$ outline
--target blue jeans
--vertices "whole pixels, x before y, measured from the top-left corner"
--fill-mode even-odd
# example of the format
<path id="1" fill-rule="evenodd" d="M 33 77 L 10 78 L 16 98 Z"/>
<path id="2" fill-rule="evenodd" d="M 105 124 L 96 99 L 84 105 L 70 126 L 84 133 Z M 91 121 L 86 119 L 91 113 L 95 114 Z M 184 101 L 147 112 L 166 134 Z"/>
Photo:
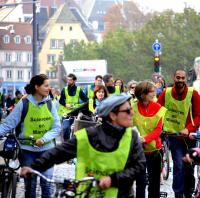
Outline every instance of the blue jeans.
<path id="1" fill-rule="evenodd" d="M 31 178 L 24 179 L 25 183 L 25 198 L 37 198 L 36 193 L 37 178 L 38 177 L 34 176 L 30 179 Z M 21 159 L 22 166 L 29 166 L 34 162 L 36 158 L 40 157 L 44 152 L 33 152 L 25 150 L 22 150 L 22 154 Z M 42 192 L 42 198 L 48 198 L 52 197 L 53 190 L 53 186 L 48 181 L 47 183 L 44 179 L 40 178 L 40 184 Z M 53 173 L 54 169 L 53 167 L 43 172 L 40 172 L 44 175 L 49 178 L 51 178 L 53 177 Z"/>
<path id="2" fill-rule="evenodd" d="M 68 140 L 70 137 L 71 129 L 71 125 L 72 125 L 74 121 L 74 117 L 71 117 L 63 119 L 63 137 L 64 141 Z"/>
<path id="3" fill-rule="evenodd" d="M 172 187 L 175 194 L 175 197 L 182 197 L 184 194 L 186 198 L 191 197 L 191 195 L 194 189 L 195 184 L 194 171 L 194 166 L 193 166 L 190 164 L 184 162 L 182 158 L 184 157 L 188 150 L 189 149 L 195 146 L 195 141 L 190 141 L 182 139 L 178 139 L 175 137 L 169 137 L 169 143 L 172 156 L 173 164 L 173 182 Z"/>

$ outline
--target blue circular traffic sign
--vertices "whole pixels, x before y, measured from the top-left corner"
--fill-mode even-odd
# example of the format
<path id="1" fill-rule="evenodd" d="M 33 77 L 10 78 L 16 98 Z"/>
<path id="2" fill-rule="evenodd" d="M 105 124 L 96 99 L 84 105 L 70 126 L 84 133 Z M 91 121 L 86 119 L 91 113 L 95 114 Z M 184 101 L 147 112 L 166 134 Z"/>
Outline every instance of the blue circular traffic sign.
<path id="1" fill-rule="evenodd" d="M 161 44 L 158 42 L 154 42 L 152 46 L 153 51 L 155 52 L 159 52 L 161 49 Z"/>

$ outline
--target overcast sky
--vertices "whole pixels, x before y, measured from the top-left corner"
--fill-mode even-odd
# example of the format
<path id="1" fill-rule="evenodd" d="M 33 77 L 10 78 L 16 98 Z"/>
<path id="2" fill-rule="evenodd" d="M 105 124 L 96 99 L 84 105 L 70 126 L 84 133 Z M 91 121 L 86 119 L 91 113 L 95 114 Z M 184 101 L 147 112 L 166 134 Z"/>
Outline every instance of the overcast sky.
<path id="1" fill-rule="evenodd" d="M 142 10 L 147 11 L 154 11 L 154 10 L 158 11 L 162 11 L 166 9 L 172 9 L 177 12 L 181 12 L 184 8 L 185 7 L 189 7 L 193 8 L 198 11 L 200 11 L 200 0 L 132 0 L 135 2 L 141 7 L 142 7 Z"/>

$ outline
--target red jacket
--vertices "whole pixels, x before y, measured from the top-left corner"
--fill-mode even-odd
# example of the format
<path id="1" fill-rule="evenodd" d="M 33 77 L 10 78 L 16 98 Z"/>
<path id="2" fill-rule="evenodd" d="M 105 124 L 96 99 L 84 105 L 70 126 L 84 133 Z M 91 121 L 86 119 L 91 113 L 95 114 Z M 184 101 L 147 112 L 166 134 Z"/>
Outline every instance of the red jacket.
<path id="1" fill-rule="evenodd" d="M 192 103 L 192 112 L 194 124 L 194 127 L 192 124 L 190 116 L 190 111 L 188 114 L 185 126 L 188 130 L 190 132 L 195 132 L 200 122 L 200 97 L 197 91 L 195 90 L 194 89 L 191 101 Z M 172 97 L 177 100 L 181 100 L 185 99 L 185 98 L 187 94 L 188 88 L 186 85 L 184 92 L 180 95 L 177 94 L 175 88 L 176 87 L 172 87 Z M 160 95 L 157 102 L 163 106 L 165 105 L 165 96 L 166 90 L 164 90 Z"/>
<path id="2" fill-rule="evenodd" d="M 158 105 L 160 104 L 154 102 L 150 102 L 147 106 L 145 106 L 140 102 L 138 102 L 138 109 L 141 115 L 148 117 L 151 117 L 155 115 L 161 107 L 161 105 Z M 155 129 L 153 129 L 153 131 L 144 137 L 144 138 L 146 142 L 147 143 L 152 142 L 150 141 L 155 140 L 156 142 L 156 146 L 159 150 L 162 146 L 161 139 L 160 140 L 160 135 L 162 131 L 162 122 L 163 124 L 162 118 L 161 118 L 158 123 Z"/>

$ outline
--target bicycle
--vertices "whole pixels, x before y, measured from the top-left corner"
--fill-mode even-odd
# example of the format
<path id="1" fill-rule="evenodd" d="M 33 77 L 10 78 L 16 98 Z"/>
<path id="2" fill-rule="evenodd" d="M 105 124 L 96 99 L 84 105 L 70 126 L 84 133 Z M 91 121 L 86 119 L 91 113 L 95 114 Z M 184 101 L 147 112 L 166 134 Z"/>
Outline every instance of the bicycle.
<path id="1" fill-rule="evenodd" d="M 197 165 L 197 175 L 198 181 L 196 185 L 196 187 L 194 191 L 193 198 L 199 198 L 200 196 L 200 165 L 199 164 L 195 164 Z M 197 142 L 197 147 L 200 147 L 200 139 L 197 135 L 196 133 L 190 133 L 190 137 L 191 135 Z"/>
<path id="2" fill-rule="evenodd" d="M 85 177 L 79 180 L 71 179 L 50 179 L 46 177 L 39 172 L 35 170 L 31 170 L 33 171 L 30 173 L 30 177 L 32 175 L 36 175 L 42 178 L 48 182 L 54 184 L 55 186 L 55 191 L 52 196 L 52 197 L 57 198 L 71 198 L 76 197 L 87 198 L 91 197 L 91 193 L 97 198 L 103 198 L 104 196 L 103 192 L 100 189 L 96 188 L 98 186 L 98 182 L 100 182 L 92 176 Z M 81 185 L 87 185 L 85 186 L 87 187 L 82 190 L 78 190 L 80 186 Z"/>
<path id="3" fill-rule="evenodd" d="M 3 142 L 3 148 L 0 152 L 0 156 L 3 158 L 4 162 L 5 163 L 0 165 L 0 197 L 3 198 L 14 198 L 16 197 L 16 193 L 17 183 L 19 180 L 19 175 L 17 171 L 20 167 L 20 163 L 18 159 L 20 154 L 20 142 L 23 141 L 31 141 L 34 145 L 35 141 L 33 137 L 25 138 L 17 138 L 14 133 L 11 133 L 7 135 L 1 138 L 0 138 Z"/>

